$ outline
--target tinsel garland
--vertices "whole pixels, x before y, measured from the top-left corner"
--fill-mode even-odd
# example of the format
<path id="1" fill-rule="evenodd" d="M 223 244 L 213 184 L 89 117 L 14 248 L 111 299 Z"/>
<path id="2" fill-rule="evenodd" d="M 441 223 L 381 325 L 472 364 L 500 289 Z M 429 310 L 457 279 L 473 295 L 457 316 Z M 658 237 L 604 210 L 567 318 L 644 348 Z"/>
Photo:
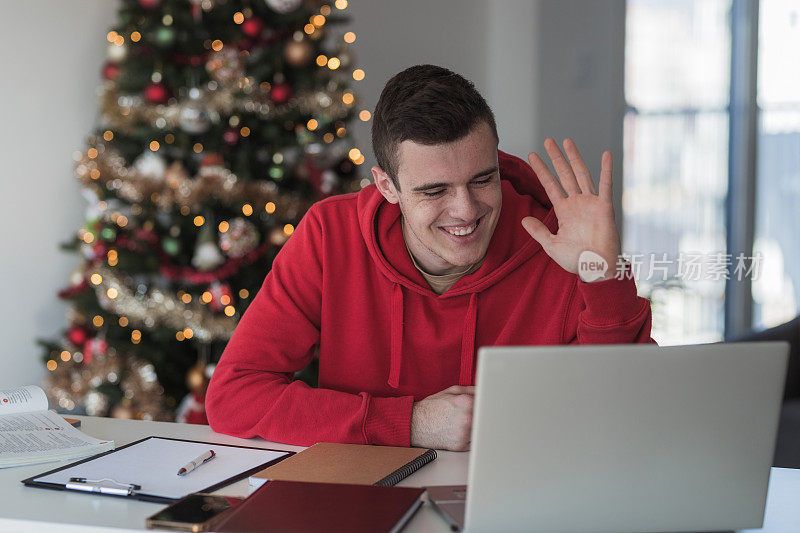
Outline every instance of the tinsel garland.
<path id="1" fill-rule="evenodd" d="M 103 309 L 127 317 L 131 325 L 148 329 L 159 327 L 170 327 L 177 331 L 190 328 L 195 338 L 201 342 L 209 342 L 217 340 L 228 340 L 232 334 L 237 322 L 237 318 L 220 315 L 213 312 L 196 300 L 187 304 L 172 295 L 157 288 L 150 288 L 147 295 L 136 295 L 128 287 L 111 269 L 102 267 L 94 270 L 102 277 L 102 281 L 94 287 L 99 303 Z M 114 297 L 109 294 L 109 289 L 114 289 L 110 292 Z"/>
<path id="2" fill-rule="evenodd" d="M 91 159 L 87 153 L 82 153 L 75 166 L 76 177 L 85 184 L 101 184 L 121 198 L 133 203 L 150 201 L 166 212 L 181 204 L 196 208 L 214 198 L 227 206 L 247 201 L 255 208 L 263 209 L 269 201 L 275 204 L 275 217 L 285 220 L 294 220 L 312 205 L 313 201 L 298 195 L 281 193 L 273 182 L 244 182 L 229 170 L 222 167 L 205 168 L 196 177 L 190 177 L 184 173 L 172 172 L 163 179 L 156 179 L 142 174 L 127 165 L 125 159 L 105 142 L 95 140 L 89 146 L 97 150 L 97 156 Z"/>
<path id="3" fill-rule="evenodd" d="M 159 274 L 169 281 L 191 285 L 208 284 L 221 281 L 235 275 L 241 267 L 254 263 L 262 257 L 275 243 L 263 243 L 240 257 L 230 258 L 223 264 L 211 271 L 202 271 L 191 266 L 183 266 L 174 264 L 169 256 L 159 246 L 159 238 L 155 232 L 142 229 L 138 229 L 133 232 L 134 239 L 129 239 L 124 236 L 119 236 L 113 243 L 114 248 L 126 249 L 138 253 L 146 253 L 145 247 L 140 242 L 144 242 L 152 246 L 152 251 L 159 256 Z M 99 247 L 95 252 L 94 264 L 105 262 L 106 247 Z"/>
<path id="4" fill-rule="evenodd" d="M 72 410 L 79 405 L 84 406 L 88 415 L 95 416 L 106 416 L 110 407 L 109 398 L 95 389 L 101 385 L 108 383 L 119 386 L 123 393 L 123 401 L 130 410 L 133 418 L 152 420 L 171 420 L 162 403 L 164 390 L 157 378 L 154 366 L 148 362 L 128 354 L 123 357 L 110 347 L 105 353 L 93 355 L 91 364 L 75 361 L 63 362 L 45 377 L 47 391 L 51 405 L 67 410 Z"/>
<path id="5" fill-rule="evenodd" d="M 168 263 L 162 258 L 162 263 L 159 268 L 159 272 L 161 276 L 173 282 L 177 282 L 192 285 L 208 284 L 221 281 L 230 277 L 236 274 L 242 266 L 250 264 L 261 258 L 272 245 L 269 243 L 264 243 L 241 257 L 228 259 L 224 264 L 209 272 L 204 272 L 190 266 L 180 266 Z M 167 256 L 162 252 L 161 256 Z"/>
<path id="6" fill-rule="evenodd" d="M 350 90 L 339 88 L 339 84 L 334 81 L 330 82 L 325 90 L 301 90 L 285 104 L 276 105 L 269 97 L 269 92 L 243 78 L 242 87 L 212 83 L 213 90 L 205 89 L 199 99 L 203 102 L 203 108 L 217 116 L 228 116 L 235 113 L 245 113 L 254 114 L 263 120 L 278 120 L 291 113 L 298 113 L 327 119 L 331 122 L 344 119 L 351 113 L 356 103 L 352 99 L 348 105 L 344 103 L 343 96 Z M 161 130 L 167 130 L 180 128 L 180 115 L 189 100 L 176 99 L 167 104 L 154 105 L 145 103 L 140 96 L 120 94 L 115 83 L 107 80 L 99 90 L 99 96 L 101 116 L 105 124 L 112 129 L 130 130 L 134 125 L 144 123 Z"/>

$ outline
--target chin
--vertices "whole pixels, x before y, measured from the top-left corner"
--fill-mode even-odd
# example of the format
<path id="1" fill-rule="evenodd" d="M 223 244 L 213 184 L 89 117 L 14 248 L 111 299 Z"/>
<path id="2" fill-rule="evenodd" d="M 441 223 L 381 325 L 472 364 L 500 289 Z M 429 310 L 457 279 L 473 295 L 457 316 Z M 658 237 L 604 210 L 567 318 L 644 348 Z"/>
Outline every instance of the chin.
<path id="1" fill-rule="evenodd" d="M 468 253 L 460 253 L 452 254 L 448 261 L 450 264 L 456 267 L 463 267 L 465 268 L 474 264 L 481 260 L 484 256 L 486 252 L 485 247 L 478 250 L 472 251 Z"/>

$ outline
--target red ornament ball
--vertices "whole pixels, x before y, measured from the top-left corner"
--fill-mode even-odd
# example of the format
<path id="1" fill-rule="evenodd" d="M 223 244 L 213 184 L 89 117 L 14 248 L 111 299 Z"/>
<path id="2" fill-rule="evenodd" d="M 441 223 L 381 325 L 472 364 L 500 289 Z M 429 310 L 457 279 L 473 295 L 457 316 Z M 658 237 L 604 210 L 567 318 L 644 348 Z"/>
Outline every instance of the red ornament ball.
<path id="1" fill-rule="evenodd" d="M 139 0 L 139 4 L 143 9 L 152 10 L 157 9 L 161 4 L 163 0 Z"/>
<path id="2" fill-rule="evenodd" d="M 102 77 L 107 80 L 114 80 L 118 75 L 120 71 L 120 68 L 118 64 L 108 62 L 104 65 L 102 69 Z"/>
<path id="3" fill-rule="evenodd" d="M 225 130 L 222 135 L 222 139 L 225 144 L 229 146 L 233 146 L 237 144 L 239 140 L 239 131 L 235 128 L 232 127 Z"/>
<path id="4" fill-rule="evenodd" d="M 156 83 L 154 82 L 147 85 L 144 90 L 144 97 L 147 102 L 153 104 L 165 104 L 169 97 L 169 92 L 166 86 L 162 83 Z"/>
<path id="5" fill-rule="evenodd" d="M 209 152 L 201 159 L 200 168 L 207 168 L 219 166 L 224 166 L 225 164 L 224 158 L 220 154 L 213 152 Z"/>
<path id="6" fill-rule="evenodd" d="M 292 89 L 290 85 L 286 83 L 280 83 L 272 86 L 270 93 L 270 97 L 273 102 L 278 105 L 287 103 L 292 95 Z"/>
<path id="7" fill-rule="evenodd" d="M 264 22 L 260 19 L 256 18 L 249 18 L 242 23 L 242 32 L 247 36 L 251 38 L 255 38 L 259 36 L 263 30 L 265 26 Z"/>
<path id="8" fill-rule="evenodd" d="M 81 326 L 74 326 L 69 329 L 67 333 L 67 339 L 74 345 L 82 349 L 85 344 L 89 338 L 89 334 L 87 329 Z"/>
<path id="9" fill-rule="evenodd" d="M 105 355 L 109 347 L 109 345 L 104 337 L 99 336 L 87 340 L 83 348 L 84 352 L 84 356 L 83 363 L 90 366 L 95 355 Z"/>

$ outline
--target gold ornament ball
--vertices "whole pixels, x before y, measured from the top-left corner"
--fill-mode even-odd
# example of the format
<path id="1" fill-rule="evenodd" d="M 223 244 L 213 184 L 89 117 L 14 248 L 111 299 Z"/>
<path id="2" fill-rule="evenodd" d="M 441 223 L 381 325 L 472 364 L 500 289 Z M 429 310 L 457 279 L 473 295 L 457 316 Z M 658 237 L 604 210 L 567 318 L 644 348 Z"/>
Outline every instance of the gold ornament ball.
<path id="1" fill-rule="evenodd" d="M 301 41 L 291 41 L 285 45 L 284 52 L 284 56 L 288 64 L 294 67 L 301 67 L 309 64 L 314 53 L 314 49 L 311 43 L 304 39 Z"/>
<path id="2" fill-rule="evenodd" d="M 276 246 L 282 246 L 288 239 L 285 233 L 282 228 L 275 228 L 270 232 L 269 239 L 270 243 Z"/>
<path id="3" fill-rule="evenodd" d="M 111 414 L 113 418 L 126 419 L 135 419 L 135 412 L 133 408 L 129 405 L 123 404 L 119 404 L 113 408 Z"/>
<path id="4" fill-rule="evenodd" d="M 186 384 L 190 391 L 199 395 L 204 395 L 209 383 L 209 381 L 205 373 L 205 367 L 201 365 L 197 365 L 188 370 L 186 378 Z"/>

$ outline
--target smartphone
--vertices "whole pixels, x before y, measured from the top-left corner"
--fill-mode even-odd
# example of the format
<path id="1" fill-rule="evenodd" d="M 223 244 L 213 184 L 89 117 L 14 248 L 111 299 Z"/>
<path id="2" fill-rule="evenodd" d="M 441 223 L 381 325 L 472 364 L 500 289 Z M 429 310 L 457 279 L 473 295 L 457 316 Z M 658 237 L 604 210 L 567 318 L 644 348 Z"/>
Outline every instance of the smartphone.
<path id="1" fill-rule="evenodd" d="M 230 497 L 200 493 L 194 493 L 172 504 L 146 519 L 146 528 L 151 529 L 165 529 L 177 531 L 203 532 L 208 530 L 215 525 L 225 512 L 242 502 L 244 498 Z"/>

